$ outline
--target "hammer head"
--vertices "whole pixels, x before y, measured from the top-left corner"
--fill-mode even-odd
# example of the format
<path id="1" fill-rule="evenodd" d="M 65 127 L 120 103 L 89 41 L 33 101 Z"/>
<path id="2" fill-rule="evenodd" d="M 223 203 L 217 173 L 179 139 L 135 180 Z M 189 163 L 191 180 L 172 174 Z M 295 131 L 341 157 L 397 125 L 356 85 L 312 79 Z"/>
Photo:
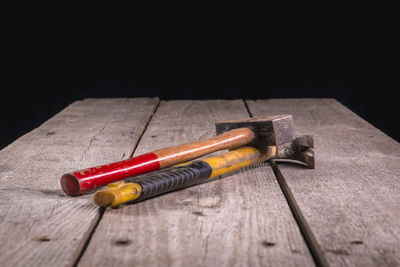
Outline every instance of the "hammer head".
<path id="1" fill-rule="evenodd" d="M 313 140 L 311 136 L 307 136 L 295 138 L 294 133 L 292 115 L 274 115 L 272 116 L 264 116 L 241 120 L 235 120 L 216 123 L 216 133 L 221 134 L 228 131 L 239 128 L 248 128 L 252 130 L 256 136 L 256 138 L 249 145 L 257 147 L 261 152 L 265 152 L 268 146 L 276 146 L 276 154 L 275 158 L 297 160 L 305 163 L 309 168 L 314 168 Z"/>
<path id="2" fill-rule="evenodd" d="M 256 117 L 248 119 L 240 120 L 236 120 L 221 122 L 216 122 L 216 133 L 221 134 L 228 131 L 239 128 L 248 128 L 252 130 L 256 136 L 253 142 L 248 145 L 254 146 L 264 151 L 268 146 L 276 146 L 291 142 L 294 138 L 294 134 L 292 116 L 290 115 L 275 115 L 271 116 Z"/>

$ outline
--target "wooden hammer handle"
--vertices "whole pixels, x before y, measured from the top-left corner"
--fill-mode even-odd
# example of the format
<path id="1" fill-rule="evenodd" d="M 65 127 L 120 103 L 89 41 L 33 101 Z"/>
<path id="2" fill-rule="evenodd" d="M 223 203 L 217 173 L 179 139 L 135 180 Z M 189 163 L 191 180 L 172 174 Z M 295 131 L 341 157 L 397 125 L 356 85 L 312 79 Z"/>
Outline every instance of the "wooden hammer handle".
<path id="1" fill-rule="evenodd" d="M 251 142 L 255 139 L 255 133 L 251 130 L 247 128 L 239 128 L 227 132 L 208 139 L 190 143 L 174 146 L 158 150 L 153 152 L 153 153 L 157 155 L 160 164 L 160 168 L 168 167 L 180 163 L 185 162 L 198 157 L 217 151 L 225 149 L 231 149 L 239 147 L 247 144 Z"/>
<path id="2" fill-rule="evenodd" d="M 219 150 L 239 147 L 252 142 L 255 138 L 255 133 L 251 130 L 247 128 L 238 128 L 205 140 L 171 147 L 158 150 L 153 152 L 138 156 L 122 161 L 72 172 L 63 175 L 60 180 L 63 191 L 67 194 L 73 196 L 88 192 L 105 185 L 125 178 L 153 171 L 187 161 Z"/>

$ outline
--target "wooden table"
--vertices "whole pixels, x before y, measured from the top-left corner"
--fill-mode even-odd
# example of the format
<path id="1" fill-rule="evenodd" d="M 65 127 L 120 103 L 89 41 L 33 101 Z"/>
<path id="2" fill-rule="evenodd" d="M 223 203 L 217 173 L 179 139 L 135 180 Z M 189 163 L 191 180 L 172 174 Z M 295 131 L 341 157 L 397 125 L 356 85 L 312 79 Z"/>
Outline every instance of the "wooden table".
<path id="1" fill-rule="evenodd" d="M 282 99 L 247 101 L 238 100 L 180 101 L 160 101 L 155 98 L 132 99 L 86 99 L 74 103 L 36 129 L 20 138 L 0 152 L 0 266 L 7 266 L 236 266 L 306 266 L 321 265 L 342 266 L 400 266 L 400 144 L 379 131 L 333 99 Z M 92 202 L 92 194 L 77 197 L 67 197 L 61 190 L 59 180 L 62 174 L 69 171 L 120 160 L 163 147 L 201 139 L 214 135 L 214 122 L 253 116 L 284 113 L 293 115 L 297 134 L 314 134 L 317 169 L 311 170 L 287 163 L 270 164 L 264 163 L 215 181 L 168 194 L 119 209 L 101 209 Z"/>

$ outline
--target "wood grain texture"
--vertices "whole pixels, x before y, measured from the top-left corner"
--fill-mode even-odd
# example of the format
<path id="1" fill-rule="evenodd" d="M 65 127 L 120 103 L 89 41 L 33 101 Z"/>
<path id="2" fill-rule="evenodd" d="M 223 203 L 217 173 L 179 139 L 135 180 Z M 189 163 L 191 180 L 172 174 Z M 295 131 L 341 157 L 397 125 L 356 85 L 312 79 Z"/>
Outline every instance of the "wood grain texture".
<path id="1" fill-rule="evenodd" d="M 313 265 L 312 259 L 273 174 L 269 166 L 261 164 L 248 170 L 218 180 L 154 198 L 118 209 L 107 209 L 79 263 L 79 266 L 237 266 L 308 266 Z M 140 154 L 167 146 L 206 138 L 215 135 L 215 121 L 246 118 L 248 114 L 242 101 L 170 101 L 161 103 L 139 144 L 135 154 Z"/>
<path id="2" fill-rule="evenodd" d="M 67 196 L 62 192 L 59 181 L 62 174 L 73 169 L 88 167 L 97 164 L 128 158 L 150 118 L 159 99 L 147 99 L 88 99 L 74 103 L 36 129 L 25 135 L 0 151 L 0 266 L 69 266 L 73 265 L 98 219 L 100 209 L 93 203 L 92 195 L 73 198 Z"/>
<path id="3" fill-rule="evenodd" d="M 297 134 L 314 134 L 316 157 L 316 169 L 311 171 L 288 164 L 280 164 L 279 168 L 286 180 L 295 198 L 331 266 L 400 266 L 400 144 L 366 122 L 333 99 L 274 99 L 272 100 L 247 101 L 249 109 L 254 116 L 282 113 L 291 113 L 293 117 Z"/>

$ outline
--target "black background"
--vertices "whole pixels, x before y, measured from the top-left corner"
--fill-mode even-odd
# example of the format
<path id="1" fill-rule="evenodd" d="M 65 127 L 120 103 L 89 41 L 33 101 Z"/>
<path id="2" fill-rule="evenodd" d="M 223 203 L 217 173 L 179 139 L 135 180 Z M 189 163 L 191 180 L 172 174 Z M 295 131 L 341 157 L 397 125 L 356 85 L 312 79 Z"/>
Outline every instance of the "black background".
<path id="1" fill-rule="evenodd" d="M 159 97 L 163 99 L 253 99 L 301 97 L 330 97 L 335 98 L 366 120 L 400 142 L 400 132 L 398 124 L 398 103 L 395 91 L 398 84 L 395 80 L 390 53 L 380 47 L 375 47 L 367 38 L 355 36 L 353 31 L 342 32 L 330 31 L 324 35 L 321 30 L 310 34 L 291 32 L 280 38 L 269 36 L 269 30 L 241 35 L 220 36 L 216 33 L 201 37 L 182 31 L 179 38 L 162 29 L 151 41 L 144 37 L 129 36 L 129 42 L 112 36 L 89 37 L 90 42 L 84 42 L 82 35 L 54 34 L 50 32 L 42 34 L 30 34 L 28 30 L 25 37 L 11 44 L 7 56 L 8 60 L 2 62 L 5 69 L 1 83 L 2 92 L 0 115 L 0 148 L 4 147 L 25 133 L 35 128 L 74 101 L 89 97 Z"/>

